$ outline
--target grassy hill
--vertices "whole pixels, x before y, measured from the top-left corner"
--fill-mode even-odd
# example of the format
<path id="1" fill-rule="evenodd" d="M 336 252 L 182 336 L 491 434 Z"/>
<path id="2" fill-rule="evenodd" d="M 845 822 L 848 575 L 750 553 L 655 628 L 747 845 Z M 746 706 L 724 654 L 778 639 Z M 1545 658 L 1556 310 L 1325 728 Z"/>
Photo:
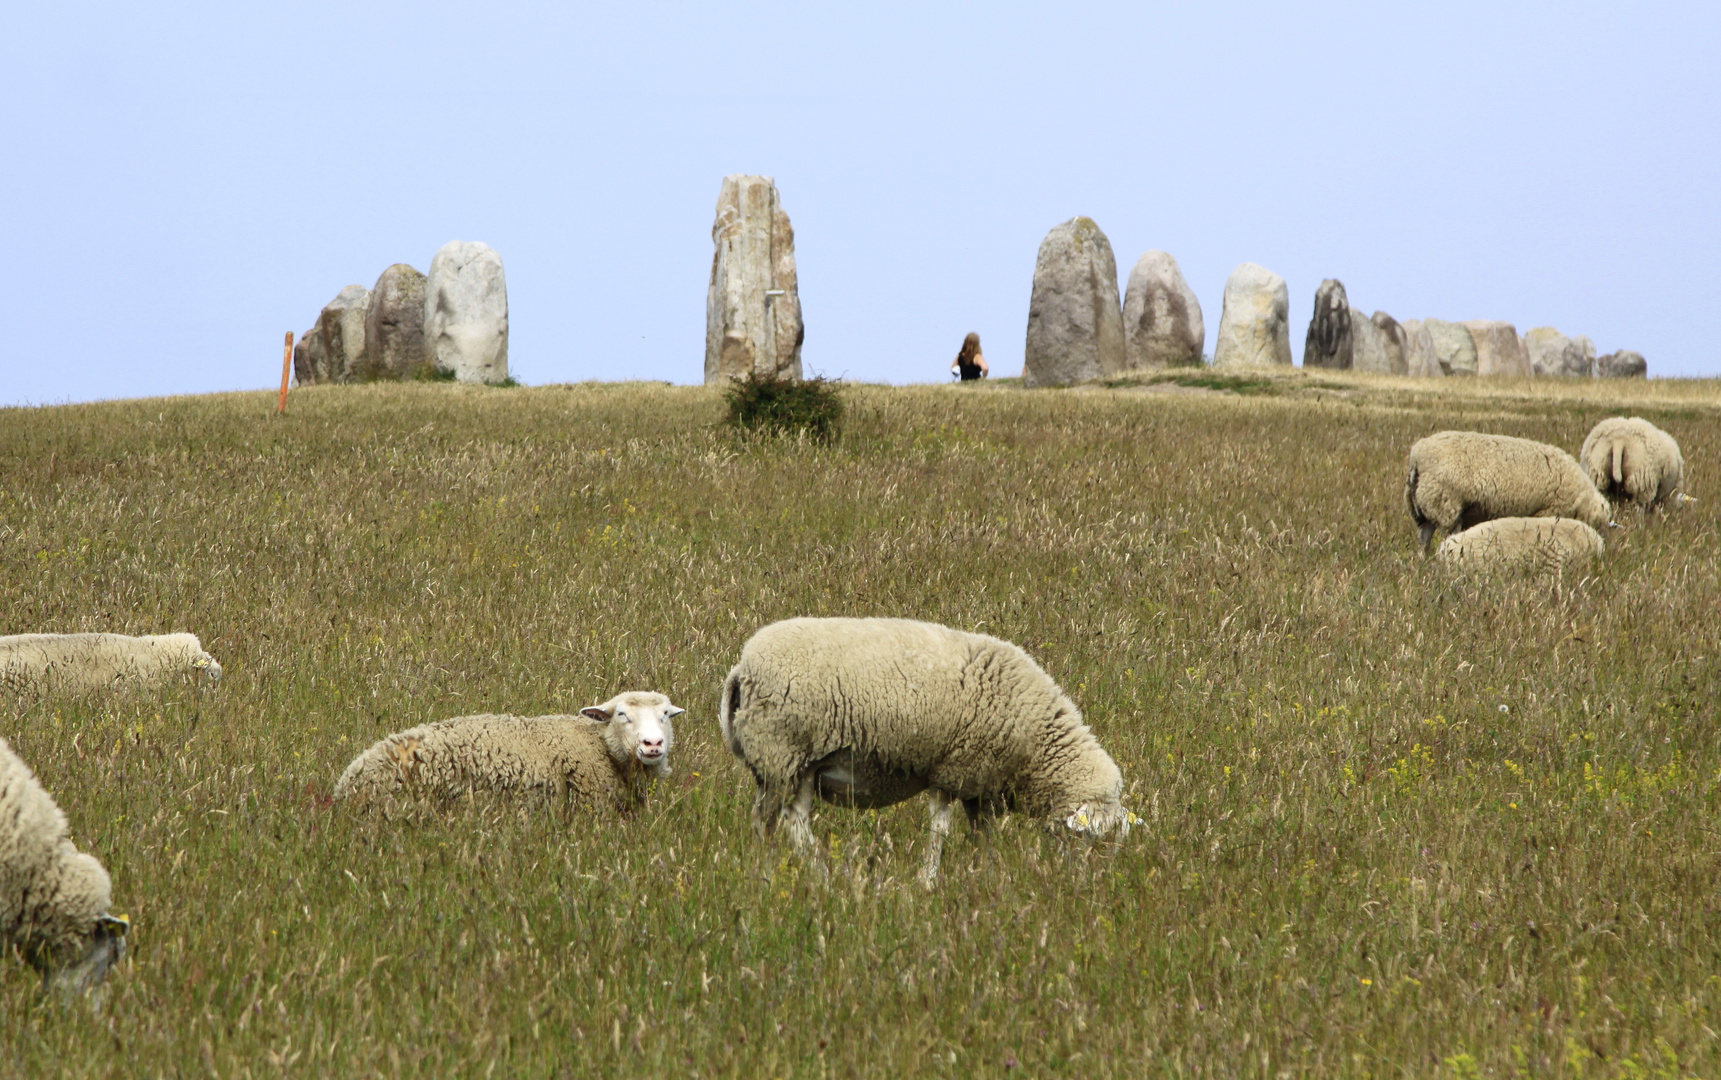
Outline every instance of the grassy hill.
<path id="1" fill-rule="evenodd" d="M 21 962 L 0 963 L 0 1076 L 165 1076 L 1697 1076 L 1721 1074 L 1721 759 L 1720 384 L 1391 380 L 1299 375 L 1036 392 L 1005 385 L 850 389 L 850 422 L 836 445 L 731 439 L 714 391 L 641 384 L 494 389 L 429 384 L 296 391 L 283 419 L 263 393 L 0 411 L 0 631 L 196 631 L 228 673 L 212 696 L 182 688 L 112 699 L 0 700 L 0 726 L 108 868 L 134 935 L 100 1012 L 46 1003 Z M 1118 762 L 1143 825 L 1120 846 L 1071 844 L 1018 817 L 983 839 L 954 834 L 935 893 L 915 884 L 925 800 L 870 814 L 825 810 L 815 821 L 835 872 L 823 887 L 749 828 L 752 782 L 718 740 L 715 696 L 744 639 L 763 622 L 801 614 L 893 615 L 933 620 L 1018 641 L 1063 684 Z M 1412 440 L 1449 426 L 1510 433 L 1577 449 L 1591 423 L 1616 411 L 1645 416 L 1677 435 L 1697 502 L 1659 523 L 1625 513 L 1595 574 L 1581 580 L 1456 581 L 1418 558 L 1400 490 Z M 331 783 L 351 757 L 387 731 L 468 712 L 568 712 L 630 688 L 662 689 L 683 705 L 672 777 L 631 820 L 480 802 L 431 820 L 374 822 L 329 805 Z"/>

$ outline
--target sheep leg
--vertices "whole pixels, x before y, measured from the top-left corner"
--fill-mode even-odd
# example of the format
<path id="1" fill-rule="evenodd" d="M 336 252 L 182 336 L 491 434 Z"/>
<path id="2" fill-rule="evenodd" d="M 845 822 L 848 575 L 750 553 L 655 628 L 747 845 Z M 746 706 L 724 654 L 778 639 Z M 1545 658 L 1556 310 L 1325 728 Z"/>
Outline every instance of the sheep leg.
<path id="1" fill-rule="evenodd" d="M 950 830 L 952 811 L 957 801 L 939 788 L 931 788 L 930 793 L 930 833 L 927 860 L 920 876 L 922 884 L 928 888 L 932 887 L 938 874 L 943 843 Z"/>
<path id="2" fill-rule="evenodd" d="M 802 779 L 797 793 L 792 803 L 782 811 L 782 821 L 787 827 L 791 843 L 798 856 L 810 861 L 817 859 L 817 844 L 810 826 L 811 809 L 816 798 L 817 774 L 809 771 Z"/>
<path id="3" fill-rule="evenodd" d="M 1419 550 L 1426 557 L 1436 526 L 1432 521 L 1422 521 L 1419 526 Z"/>

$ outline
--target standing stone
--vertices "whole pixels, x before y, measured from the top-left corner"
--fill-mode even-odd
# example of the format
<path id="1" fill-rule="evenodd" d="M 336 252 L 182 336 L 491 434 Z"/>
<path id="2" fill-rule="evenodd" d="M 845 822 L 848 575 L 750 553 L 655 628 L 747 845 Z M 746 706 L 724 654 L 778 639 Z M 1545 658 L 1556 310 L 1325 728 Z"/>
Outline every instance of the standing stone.
<path id="1" fill-rule="evenodd" d="M 1382 311 L 1372 318 L 1352 307 L 1350 313 L 1353 338 L 1353 370 L 1376 374 L 1403 374 L 1405 369 L 1402 332 L 1395 320 Z"/>
<path id="2" fill-rule="evenodd" d="M 1586 335 L 1578 335 L 1572 339 L 1574 344 L 1578 347 L 1584 358 L 1584 374 L 1593 376 L 1595 373 L 1597 358 L 1596 350 L 1593 341 Z"/>
<path id="3" fill-rule="evenodd" d="M 1596 376 L 1606 378 L 1631 377 L 1647 377 L 1647 364 L 1645 358 L 1639 353 L 1629 350 L 1620 351 L 1599 357 L 1596 362 Z"/>
<path id="4" fill-rule="evenodd" d="M 1524 377 L 1532 374 L 1528 356 L 1513 325 L 1507 322 L 1490 320 L 1471 320 L 1461 324 L 1471 332 L 1477 355 L 1477 375 L 1482 376 L 1511 376 Z"/>
<path id="5" fill-rule="evenodd" d="M 1093 220 L 1077 216 L 1051 229 L 1040 246 L 1034 271 L 1027 331 L 1023 383 L 1026 387 L 1071 385 L 1125 370 L 1124 334 L 1115 260 L 1109 241 Z"/>
<path id="6" fill-rule="evenodd" d="M 723 178 L 712 233 L 715 249 L 708 291 L 704 374 L 707 385 L 755 374 L 775 378 L 798 379 L 802 376 L 801 358 L 804 330 L 798 292 L 793 230 L 771 177 L 736 174 Z"/>
<path id="7" fill-rule="evenodd" d="M 1440 364 L 1432 334 L 1422 320 L 1409 320 L 1401 324 L 1406 340 L 1405 350 L 1407 375 L 1420 378 L 1442 377 L 1445 373 Z"/>
<path id="8" fill-rule="evenodd" d="M 305 386 L 321 380 L 317 376 L 317 369 L 322 366 L 326 371 L 326 360 L 322 357 L 320 345 L 313 347 L 314 327 L 299 336 L 293 351 L 293 369 L 295 385 Z"/>
<path id="9" fill-rule="evenodd" d="M 1237 267 L 1227 280 L 1223 297 L 1222 315 L 1214 352 L 1214 366 L 1287 366 L 1293 363 L 1288 336 L 1288 293 L 1285 281 L 1278 275 L 1256 264 L 1244 263 Z"/>
<path id="10" fill-rule="evenodd" d="M 1533 374 L 1537 376 L 1588 376 L 1590 369 L 1590 361 L 1579 344 L 1552 327 L 1536 327 L 1527 332 L 1523 338 Z"/>
<path id="11" fill-rule="evenodd" d="M 438 371 L 451 372 L 460 383 L 500 383 L 508 379 L 508 308 L 502 260 L 486 243 L 455 241 L 446 244 L 434 255 L 425 287 L 423 327 L 424 346 Z"/>
<path id="12" fill-rule="evenodd" d="M 426 276 L 407 264 L 395 264 L 385 270 L 372 289 L 365 324 L 365 351 L 354 376 L 357 381 L 410 379 L 416 377 L 428 367 L 430 359 L 425 346 L 424 327 Z"/>
<path id="13" fill-rule="evenodd" d="M 295 366 L 301 385 L 327 382 L 340 383 L 349 382 L 363 354 L 365 335 L 365 320 L 370 293 L 364 286 L 353 284 L 345 287 L 320 313 L 314 326 L 304 334 L 295 349 Z"/>
<path id="14" fill-rule="evenodd" d="M 1303 366 L 1333 369 L 1349 369 L 1353 366 L 1354 354 L 1351 310 L 1343 283 L 1335 279 L 1325 279 L 1316 291 L 1313 312 L 1306 336 Z"/>
<path id="15" fill-rule="evenodd" d="M 1473 376 L 1477 374 L 1478 366 L 1477 350 L 1470 331 L 1463 325 L 1436 319 L 1428 319 L 1423 323 L 1431 336 L 1439 363 L 1444 373 L 1449 376 Z"/>
<path id="16" fill-rule="evenodd" d="M 1125 368 L 1132 370 L 1170 366 L 1198 366 L 1203 362 L 1204 324 L 1198 299 L 1188 285 L 1173 255 L 1155 249 L 1142 255 L 1130 273 L 1123 306 Z"/>
<path id="17" fill-rule="evenodd" d="M 1408 373 L 1408 343 L 1403 327 L 1389 314 L 1378 310 L 1369 318 L 1382 341 L 1382 346 L 1386 355 L 1388 373 L 1396 375 L 1404 375 Z"/>

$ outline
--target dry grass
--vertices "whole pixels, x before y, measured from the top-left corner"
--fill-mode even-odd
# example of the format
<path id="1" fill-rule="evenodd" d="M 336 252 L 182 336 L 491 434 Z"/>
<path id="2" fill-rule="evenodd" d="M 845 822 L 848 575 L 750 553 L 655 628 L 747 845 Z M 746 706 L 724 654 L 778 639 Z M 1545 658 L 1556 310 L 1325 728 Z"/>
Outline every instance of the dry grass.
<path id="1" fill-rule="evenodd" d="M 0 725 L 113 874 L 117 906 L 134 917 L 132 951 L 99 1012 L 44 1003 L 22 963 L 0 964 L 0 1075 L 1350 1076 L 1705 1076 L 1721 1074 L 1717 661 L 1721 656 L 1720 494 L 1707 487 L 1721 449 L 1721 388 L 1714 383 L 1437 383 L 1296 374 L 1250 392 L 1024 391 L 1007 385 L 853 390 L 841 442 L 732 441 L 715 391 L 634 384 L 499 390 L 432 384 L 298 391 L 283 422 L 266 393 L 0 411 L 0 630 L 196 631 L 227 668 L 219 693 L 0 703 Z M 935 894 L 913 884 L 925 805 L 818 818 L 838 872 L 821 888 L 749 831 L 751 782 L 720 747 L 713 713 L 721 676 L 761 623 L 803 613 L 922 617 L 1022 642 L 1066 686 L 1122 767 L 1144 824 L 1121 848 L 1072 846 L 1016 819 L 987 839 L 953 838 Z M 1587 580 L 1460 582 L 1419 561 L 1400 492 L 1405 449 L 1428 431 L 1469 426 L 1577 446 L 1593 421 L 1618 409 L 1655 419 L 1681 439 L 1697 503 L 1663 523 L 1631 517 Z M 462 712 L 566 710 L 635 686 L 665 690 L 686 706 L 672 778 L 631 821 L 477 804 L 438 822 L 380 824 L 329 806 L 331 782 L 354 753 L 385 732 Z"/>

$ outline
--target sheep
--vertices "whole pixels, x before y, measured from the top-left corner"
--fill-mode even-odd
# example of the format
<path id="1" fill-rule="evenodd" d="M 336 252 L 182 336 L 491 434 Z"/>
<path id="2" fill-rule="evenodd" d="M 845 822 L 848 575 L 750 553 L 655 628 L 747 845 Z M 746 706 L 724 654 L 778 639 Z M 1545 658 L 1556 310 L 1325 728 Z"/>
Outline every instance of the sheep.
<path id="1" fill-rule="evenodd" d="M 1419 531 L 1420 547 L 1426 556 L 1435 528 L 1454 533 L 1489 519 L 1514 516 L 1579 518 L 1599 530 L 1610 523 L 1610 506 L 1574 459 L 1556 447 L 1516 437 L 1471 432 L 1445 431 L 1418 440 L 1410 450 L 1404 493 L 1410 514 Z"/>
<path id="2" fill-rule="evenodd" d="M 1586 523 L 1567 518 L 1508 517 L 1490 520 L 1449 536 L 1440 544 L 1434 556 L 1438 562 L 1462 568 L 1515 569 L 1556 573 L 1581 567 L 1603 554 L 1605 546 L 1601 535 Z"/>
<path id="3" fill-rule="evenodd" d="M 1646 510 L 1664 510 L 1683 480 L 1683 461 L 1678 444 L 1669 434 L 1644 419 L 1613 417 L 1598 422 L 1585 439 L 1579 458 L 1595 487 L 1607 497 L 1636 503 Z"/>
<path id="4" fill-rule="evenodd" d="M 610 805 L 625 811 L 643 803 L 648 776 L 667 777 L 672 772 L 667 759 L 675 741 L 671 719 L 684 711 L 656 692 L 629 692 L 574 715 L 519 716 L 490 714 L 461 717 L 415 727 L 381 739 L 351 761 L 334 787 L 335 799 L 387 806 L 398 796 L 431 795 L 449 799 L 471 790 L 530 793 L 596 807 Z"/>
<path id="5" fill-rule="evenodd" d="M 43 973 L 43 989 L 52 989 L 68 997 L 93 991 L 124 953 L 128 918 L 110 914 L 111 878 L 96 858 L 77 850 L 68 837 L 68 823 L 62 811 L 4 739 L 0 737 L 0 945 L 16 946 L 26 960 Z"/>
<path id="6" fill-rule="evenodd" d="M 203 649 L 197 637 L 190 633 L 138 636 L 102 633 L 24 634 L 0 637 L 0 688 L 19 693 L 51 689 L 80 692 L 110 689 L 126 684 L 145 686 L 156 684 L 171 676 L 200 674 L 203 687 L 212 687 L 222 676 L 222 666 Z"/>
<path id="7" fill-rule="evenodd" d="M 1080 712 L 1044 670 L 1018 646 L 996 638 L 923 622 L 895 619 L 799 618 L 770 624 L 753 634 L 724 683 L 718 718 L 725 745 L 750 769 L 758 787 L 752 822 L 763 839 L 783 823 L 799 856 L 817 861 L 809 817 L 815 797 L 839 806 L 878 809 L 930 791 L 931 837 L 921 879 L 929 888 L 935 880 L 953 806 L 960 800 L 975 827 L 990 813 L 1009 808 L 1063 823 L 1072 833 L 1125 835 L 1137 818 L 1121 804 L 1121 772 L 1084 723 Z"/>

